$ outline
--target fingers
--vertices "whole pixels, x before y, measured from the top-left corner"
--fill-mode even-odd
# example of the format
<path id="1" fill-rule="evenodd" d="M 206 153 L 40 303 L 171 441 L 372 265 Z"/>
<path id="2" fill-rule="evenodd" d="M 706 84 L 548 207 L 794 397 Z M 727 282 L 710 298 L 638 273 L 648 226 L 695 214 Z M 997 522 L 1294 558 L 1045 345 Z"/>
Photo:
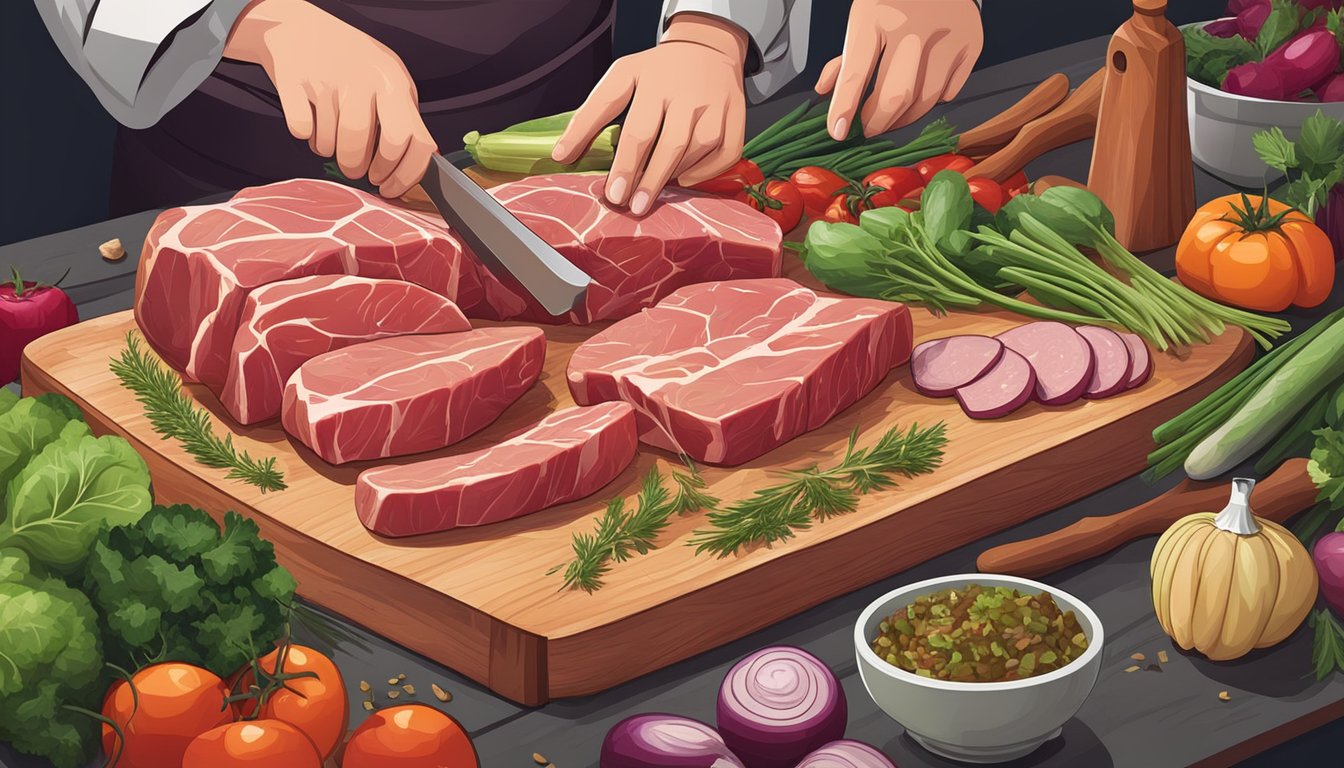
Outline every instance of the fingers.
<path id="1" fill-rule="evenodd" d="M 721 129 L 722 137 L 716 149 L 700 162 L 680 176 L 680 183 L 689 186 L 711 178 L 728 169 L 741 158 L 744 140 L 745 122 L 745 99 L 739 96 L 731 101 L 727 108 Z"/>
<path id="2" fill-rule="evenodd" d="M 915 103 L 923 41 L 916 35 L 908 34 L 884 52 L 877 74 L 873 91 L 865 103 L 862 112 L 862 120 L 865 136 L 870 137 L 886 132 Z"/>
<path id="3" fill-rule="evenodd" d="M 375 133 L 375 105 L 373 94 L 352 93 L 346 96 L 341 102 L 337 119 L 336 144 L 336 158 L 338 166 L 347 178 L 356 179 L 361 178 L 366 174 L 373 153 Z"/>
<path id="4" fill-rule="evenodd" d="M 623 60 L 618 60 L 608 70 L 575 114 L 553 149 L 552 157 L 556 162 L 569 163 L 577 161 L 602 129 L 613 121 L 625 108 L 635 91 L 635 80 Z"/>
<path id="5" fill-rule="evenodd" d="M 377 148 L 368 170 L 368 180 L 372 185 L 381 186 L 391 177 L 410 146 L 419 116 L 414 114 L 414 121 L 407 121 L 406 107 L 390 97 L 380 94 L 375 103 L 378 115 L 378 133 Z"/>
<path id="6" fill-rule="evenodd" d="M 846 37 L 842 59 L 835 85 L 828 116 L 831 137 L 839 141 L 847 137 L 865 88 L 872 75 L 880 50 L 880 40 L 875 30 L 866 29 L 856 32 L 852 28 Z"/>
<path id="7" fill-rule="evenodd" d="M 409 145 L 395 168 L 379 188 L 380 195 L 390 198 L 402 196 L 423 178 L 432 156 L 437 150 L 437 146 L 421 123 L 420 128 L 413 132 Z"/>
<path id="8" fill-rule="evenodd" d="M 682 186 L 690 186 L 711 177 L 714 173 L 697 179 L 701 172 L 698 167 L 713 153 L 721 147 L 723 141 L 726 110 L 709 110 L 698 119 L 693 127 L 690 144 L 674 174 L 678 184 Z"/>
<path id="9" fill-rule="evenodd" d="M 314 128 L 314 119 L 313 108 L 301 84 L 290 81 L 277 82 L 277 93 L 288 130 L 294 138 L 306 141 L 312 137 Z"/>
<path id="10" fill-rule="evenodd" d="M 922 84 L 914 102 L 894 123 L 894 127 L 902 127 L 912 123 L 921 118 L 936 105 L 946 89 L 952 72 L 960 66 L 963 53 L 956 45 L 935 44 L 927 54 L 924 64 L 920 69 L 922 76 Z"/>
<path id="11" fill-rule="evenodd" d="M 608 201 L 615 205 L 625 205 L 633 193 L 635 184 L 649 156 L 662 124 L 664 103 L 655 97 L 636 98 L 621 129 L 621 135 L 605 187 L 605 193 Z"/>
<path id="12" fill-rule="evenodd" d="M 636 216 L 642 216 L 649 212 L 658 195 L 680 165 L 691 143 L 691 136 L 696 117 L 695 112 L 675 111 L 667 114 L 663 121 L 661 131 L 646 167 L 635 184 L 635 190 L 630 199 L 630 212 Z"/>
<path id="13" fill-rule="evenodd" d="M 977 35 L 968 48 L 963 49 L 959 64 L 954 69 L 949 79 L 948 84 L 941 97 L 940 101 L 950 101 L 957 96 L 966 83 L 977 61 L 983 46 L 983 35 Z"/>
<path id="14" fill-rule="evenodd" d="M 829 61 L 823 68 L 815 86 L 815 92 L 821 95 L 829 94 L 833 89 L 836 83 L 840 70 L 842 61 L 842 57 L 837 56 Z"/>
<path id="15" fill-rule="evenodd" d="M 320 156 L 329 158 L 333 156 L 336 150 L 338 113 L 337 103 L 338 95 L 335 90 L 318 93 L 312 100 L 314 116 L 314 129 L 309 140 L 311 150 Z"/>

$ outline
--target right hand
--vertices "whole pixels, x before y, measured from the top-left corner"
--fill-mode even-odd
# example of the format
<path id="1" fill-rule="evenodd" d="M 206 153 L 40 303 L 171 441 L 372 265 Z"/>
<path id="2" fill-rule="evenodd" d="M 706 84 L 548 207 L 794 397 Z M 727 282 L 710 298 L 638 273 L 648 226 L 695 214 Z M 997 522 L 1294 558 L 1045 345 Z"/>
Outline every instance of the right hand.
<path id="1" fill-rule="evenodd" d="M 260 64 L 274 83 L 289 131 L 296 138 L 307 141 L 317 155 L 335 159 L 343 174 L 353 180 L 366 176 L 384 197 L 399 197 L 421 180 L 437 147 L 419 113 L 417 88 L 398 55 L 372 38 L 304 0 L 254 0 L 237 20 L 224 49 L 225 57 Z"/>

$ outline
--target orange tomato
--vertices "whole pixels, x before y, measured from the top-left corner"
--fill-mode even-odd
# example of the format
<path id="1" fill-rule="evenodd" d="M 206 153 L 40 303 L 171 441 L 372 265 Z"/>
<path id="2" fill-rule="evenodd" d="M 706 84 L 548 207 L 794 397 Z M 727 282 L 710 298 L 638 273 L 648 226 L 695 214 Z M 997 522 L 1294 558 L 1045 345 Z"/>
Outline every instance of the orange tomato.
<path id="1" fill-rule="evenodd" d="M 284 688 L 268 697 L 260 716 L 285 722 L 296 727 L 311 739 L 324 759 L 334 753 L 345 733 L 348 722 L 348 708 L 342 676 L 333 662 L 326 656 L 311 648 L 299 645 L 290 645 L 281 669 L 283 673 L 314 673 L 317 677 L 300 677 L 289 680 Z M 277 649 L 258 660 L 262 671 L 267 674 L 275 674 L 279 650 Z M 245 700 L 240 707 L 244 717 L 251 717 L 256 707 L 255 700 Z M 244 691 L 253 684 L 254 678 L 251 669 L 243 671 L 241 682 Z"/>
<path id="2" fill-rule="evenodd" d="M 353 734 L 344 751 L 341 768 L 479 768 L 479 763 L 473 744 L 462 727 L 452 718 L 436 709 L 423 705 L 406 705 L 380 710 L 371 715 Z"/>
<path id="3" fill-rule="evenodd" d="M 124 737 L 118 768 L 179 768 L 185 751 L 194 738 L 203 732 L 234 719 L 234 710 L 226 705 L 227 691 L 221 678 L 204 669 L 183 663 L 165 663 L 148 666 L 131 677 L 138 697 L 138 707 L 129 684 L 123 680 L 110 687 L 102 708 L 102 715 L 120 726 Z M 114 730 L 105 723 L 102 727 L 102 746 L 109 757 L 116 754 L 119 740 Z"/>
<path id="4" fill-rule="evenodd" d="M 1270 312 L 1282 311 L 1291 305 L 1314 307 L 1326 300 L 1334 284 L 1335 264 L 1333 249 L 1327 235 L 1305 215 L 1280 202 L 1255 196 L 1227 195 L 1200 206 L 1175 249 L 1177 273 L 1182 284 L 1211 299 L 1249 309 Z"/>
<path id="5" fill-rule="evenodd" d="M 191 741 L 180 761 L 181 768 L 241 768 L 245 766 L 296 768 L 322 768 L 322 759 L 312 741 L 299 729 L 287 723 L 271 719 L 258 719 L 227 724 L 202 733 Z"/>

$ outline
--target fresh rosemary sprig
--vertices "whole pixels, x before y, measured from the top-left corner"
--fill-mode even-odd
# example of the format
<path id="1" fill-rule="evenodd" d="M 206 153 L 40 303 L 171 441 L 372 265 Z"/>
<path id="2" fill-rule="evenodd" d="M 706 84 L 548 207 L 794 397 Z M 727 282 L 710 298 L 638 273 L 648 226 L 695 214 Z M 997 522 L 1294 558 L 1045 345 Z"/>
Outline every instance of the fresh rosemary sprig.
<path id="1" fill-rule="evenodd" d="M 602 579 L 610 570 L 612 562 L 623 562 L 635 554 L 644 555 L 656 546 L 655 540 L 667 526 L 673 513 L 683 514 L 703 508 L 712 508 L 718 500 L 703 492 L 705 483 L 692 466 L 690 475 L 674 471 L 671 476 L 678 489 L 676 495 L 670 498 L 661 473 L 655 465 L 644 478 L 634 512 L 626 511 L 625 500 L 619 497 L 610 500 L 593 533 L 574 533 L 573 541 L 574 558 L 566 564 L 547 571 L 548 576 L 564 569 L 564 583 L 560 589 L 579 589 L 591 593 L 602 587 Z"/>
<path id="2" fill-rule="evenodd" d="M 254 459 L 245 450 L 240 455 L 233 445 L 231 435 L 220 438 L 212 430 L 207 411 L 198 407 L 183 393 L 179 379 L 175 373 L 160 364 L 142 348 L 135 332 L 128 332 L 126 338 L 127 345 L 119 357 L 111 360 L 110 369 L 143 406 L 153 429 L 165 439 L 178 439 L 185 450 L 204 466 L 229 469 L 226 478 L 239 480 L 257 487 L 263 492 L 283 490 L 287 487 L 282 474 L 275 466 L 276 458 Z"/>
<path id="3" fill-rule="evenodd" d="M 910 477 L 931 471 L 941 463 L 946 437 L 942 422 L 923 430 L 915 423 L 904 433 L 899 426 L 890 428 L 872 448 L 856 450 L 857 430 L 852 434 L 844 458 L 837 466 L 824 470 L 815 465 L 805 469 L 787 471 L 785 482 L 759 490 L 750 497 L 707 515 L 712 528 L 696 531 L 688 544 L 696 547 L 696 553 L 706 552 L 725 557 L 754 544 L 770 544 L 792 538 L 797 531 L 810 528 L 813 523 L 855 510 L 860 496 L 871 491 L 895 486 L 895 475 Z"/>

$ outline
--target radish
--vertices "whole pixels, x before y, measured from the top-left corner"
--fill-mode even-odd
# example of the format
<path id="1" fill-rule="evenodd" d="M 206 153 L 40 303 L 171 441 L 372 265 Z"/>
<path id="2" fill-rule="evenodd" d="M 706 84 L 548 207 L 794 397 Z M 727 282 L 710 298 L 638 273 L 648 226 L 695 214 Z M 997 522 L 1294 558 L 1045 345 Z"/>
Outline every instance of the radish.
<path id="1" fill-rule="evenodd" d="M 1321 102 L 1335 102 L 1344 101 L 1344 73 L 1333 73 L 1312 89 Z"/>
<path id="2" fill-rule="evenodd" d="M 1223 89 L 1229 93 L 1260 98 L 1283 100 L 1293 98 L 1331 74 L 1339 64 L 1340 54 L 1334 35 L 1327 30 L 1312 28 L 1295 36 L 1273 52 L 1262 62 L 1249 62 L 1232 68 L 1224 79 Z"/>
<path id="3" fill-rule="evenodd" d="M 1221 19 L 1209 22 L 1202 27 L 1205 32 L 1214 37 L 1223 38 L 1230 38 L 1238 35 L 1238 28 L 1236 19 Z"/>
<path id="4" fill-rule="evenodd" d="M 12 270 L 13 280 L 0 286 L 0 386 L 18 379 L 22 351 L 27 344 L 44 335 L 79 322 L 78 312 L 72 300 L 55 284 L 49 285 L 22 280 L 17 270 Z"/>
<path id="5" fill-rule="evenodd" d="M 1235 22 L 1239 33 L 1247 40 L 1254 41 L 1262 28 L 1272 9 L 1271 3 L 1267 0 L 1262 0 L 1259 2 L 1247 3 L 1237 12 Z"/>

